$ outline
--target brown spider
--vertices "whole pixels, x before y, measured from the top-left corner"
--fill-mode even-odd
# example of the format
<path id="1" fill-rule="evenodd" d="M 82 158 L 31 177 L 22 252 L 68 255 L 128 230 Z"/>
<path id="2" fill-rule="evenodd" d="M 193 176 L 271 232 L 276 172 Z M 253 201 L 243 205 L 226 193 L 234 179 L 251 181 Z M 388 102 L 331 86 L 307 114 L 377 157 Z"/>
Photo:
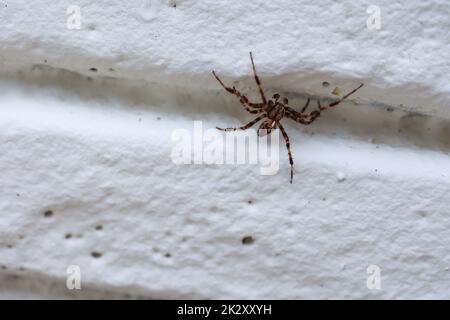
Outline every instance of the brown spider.
<path id="1" fill-rule="evenodd" d="M 260 129 L 266 129 L 269 134 L 272 129 L 279 128 L 285 140 L 291 168 L 291 175 L 290 182 L 292 185 L 293 175 L 293 166 L 294 164 L 290 148 L 289 138 L 285 130 L 279 121 L 285 116 L 295 121 L 305 125 L 309 125 L 320 116 L 321 112 L 337 105 L 354 93 L 364 85 L 362 83 L 355 89 L 338 100 L 327 105 L 322 105 L 318 99 L 318 108 L 312 112 L 306 113 L 310 101 L 309 97 L 303 108 L 298 112 L 288 105 L 288 99 L 285 97 L 282 98 L 282 102 L 280 102 L 280 94 L 277 93 L 273 95 L 273 98 L 267 101 L 262 88 L 260 79 L 257 74 L 251 51 L 250 56 L 255 80 L 258 86 L 262 101 L 261 103 L 252 103 L 246 96 L 241 94 L 235 87 L 227 87 L 216 74 L 215 71 L 212 71 L 213 75 L 225 90 L 239 98 L 241 103 L 248 112 L 252 114 L 260 114 L 258 117 L 242 127 L 236 128 L 216 128 L 223 131 L 245 130 L 251 127 L 259 121 L 265 118 L 268 118 L 261 123 L 258 130 L 258 135 Z"/>

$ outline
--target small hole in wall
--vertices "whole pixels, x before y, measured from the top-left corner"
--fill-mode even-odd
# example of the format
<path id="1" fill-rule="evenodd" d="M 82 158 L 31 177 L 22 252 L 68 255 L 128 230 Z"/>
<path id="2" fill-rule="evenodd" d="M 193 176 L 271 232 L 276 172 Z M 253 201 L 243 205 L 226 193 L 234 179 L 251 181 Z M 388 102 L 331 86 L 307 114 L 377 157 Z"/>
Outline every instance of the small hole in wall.
<path id="1" fill-rule="evenodd" d="M 48 210 L 44 212 L 44 217 L 49 217 L 53 216 L 53 211 L 52 210 Z"/>
<path id="2" fill-rule="evenodd" d="M 164 257 L 169 258 L 172 256 L 171 253 L 168 252 L 164 254 Z"/>
<path id="3" fill-rule="evenodd" d="M 254 202 L 252 200 L 248 200 L 248 204 L 252 204 Z"/>
<path id="4" fill-rule="evenodd" d="M 91 251 L 91 256 L 95 258 L 100 258 L 102 255 L 100 252 L 94 251 L 92 253 Z"/>
<path id="5" fill-rule="evenodd" d="M 221 211 L 221 209 L 216 206 L 213 206 L 209 208 L 209 211 L 214 213 L 217 212 Z"/>
<path id="6" fill-rule="evenodd" d="M 255 240 L 254 239 L 252 236 L 245 236 L 242 240 L 242 244 L 247 245 L 253 244 Z"/>
<path id="7" fill-rule="evenodd" d="M 8 244 L 7 247 L 8 249 L 12 249 L 13 247 L 13 245 L 12 244 Z"/>
<path id="8" fill-rule="evenodd" d="M 422 210 L 418 210 L 420 211 L 417 211 L 417 215 L 418 214 L 422 217 L 426 217 L 427 216 L 427 212 Z"/>
<path id="9" fill-rule="evenodd" d="M 95 228 L 95 230 L 102 230 L 103 228 L 103 226 L 101 225 L 96 225 Z"/>
<path id="10" fill-rule="evenodd" d="M 91 72 L 97 72 L 98 70 L 99 69 L 93 67 L 89 69 Z"/>
<path id="11" fill-rule="evenodd" d="M 72 238 L 72 234 L 71 233 L 67 233 L 65 236 L 65 239 L 69 239 Z"/>
<path id="12" fill-rule="evenodd" d="M 326 88 L 330 86 L 330 83 L 326 81 L 324 81 L 323 83 L 322 81 L 322 85 L 325 89 Z"/>

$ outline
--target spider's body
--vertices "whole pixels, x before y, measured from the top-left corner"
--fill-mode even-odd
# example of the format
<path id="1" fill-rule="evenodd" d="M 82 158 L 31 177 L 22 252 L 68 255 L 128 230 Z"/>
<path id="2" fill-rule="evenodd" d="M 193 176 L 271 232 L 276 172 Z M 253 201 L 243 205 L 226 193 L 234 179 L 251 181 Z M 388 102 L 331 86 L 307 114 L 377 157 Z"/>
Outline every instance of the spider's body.
<path id="1" fill-rule="evenodd" d="M 277 122 L 281 120 L 285 115 L 286 111 L 285 110 L 285 106 L 283 103 L 279 102 L 277 98 L 274 97 L 273 99 L 269 100 L 266 106 L 262 108 L 266 113 L 267 115 L 267 119 L 263 121 L 259 127 L 259 129 L 263 129 L 268 130 L 265 132 L 270 133 L 272 129 L 276 129 L 277 127 Z M 258 136 L 259 134 L 259 130 L 258 131 Z"/>
<path id="2" fill-rule="evenodd" d="M 289 106 L 288 98 L 283 97 L 280 102 L 280 96 L 278 93 L 273 95 L 272 99 L 267 101 L 262 88 L 260 80 L 257 74 L 251 51 L 250 56 L 255 80 L 258 86 L 262 101 L 261 103 L 256 103 L 250 102 L 248 98 L 240 93 L 235 87 L 227 87 L 213 70 L 213 75 L 225 90 L 239 98 L 241 103 L 248 112 L 254 114 L 259 114 L 258 117 L 242 127 L 236 128 L 216 128 L 225 131 L 246 130 L 261 120 L 265 119 L 258 128 L 261 129 L 266 129 L 269 134 L 272 129 L 279 128 L 286 142 L 291 169 L 291 176 L 290 183 L 292 183 L 293 175 L 293 161 L 290 149 L 290 144 L 288 136 L 280 122 L 285 116 L 304 125 L 309 125 L 320 116 L 320 112 L 335 106 L 354 93 L 364 85 L 362 84 L 338 100 L 328 105 L 322 105 L 318 100 L 318 108 L 311 112 L 306 112 L 310 102 L 309 98 L 300 112 Z"/>
<path id="3" fill-rule="evenodd" d="M 270 119 L 276 122 L 277 121 L 281 120 L 285 115 L 285 106 L 284 104 L 280 102 L 274 97 L 272 101 L 271 99 L 268 103 L 266 110 L 269 119 Z"/>

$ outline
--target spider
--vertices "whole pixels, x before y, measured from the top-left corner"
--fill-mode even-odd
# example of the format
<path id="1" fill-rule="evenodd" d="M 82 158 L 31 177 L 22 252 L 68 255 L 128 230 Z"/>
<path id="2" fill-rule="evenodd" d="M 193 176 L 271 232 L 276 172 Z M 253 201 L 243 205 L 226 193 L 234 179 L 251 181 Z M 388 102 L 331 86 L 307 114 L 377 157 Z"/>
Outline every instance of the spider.
<path id="1" fill-rule="evenodd" d="M 292 184 L 294 168 L 294 163 L 291 152 L 289 138 L 285 130 L 280 121 L 285 117 L 289 118 L 304 125 L 309 125 L 320 116 L 321 112 L 328 109 L 336 106 L 351 95 L 361 88 L 364 84 L 362 83 L 355 89 L 345 95 L 340 99 L 327 105 L 322 105 L 318 99 L 318 109 L 311 112 L 306 112 L 310 102 L 310 98 L 307 99 L 306 103 L 303 107 L 300 112 L 296 111 L 293 107 L 289 106 L 287 97 L 282 97 L 277 93 L 273 95 L 272 99 L 268 100 L 266 98 L 259 78 L 257 74 L 253 58 L 252 52 L 250 52 L 250 57 L 252 65 L 254 77 L 259 90 L 262 101 L 261 103 L 253 103 L 244 95 L 234 87 L 227 87 L 216 74 L 215 71 L 212 71 L 213 75 L 225 90 L 239 98 L 240 102 L 249 113 L 254 114 L 259 114 L 259 116 L 242 127 L 234 128 L 223 128 L 215 127 L 219 130 L 226 131 L 246 130 L 258 122 L 265 119 L 260 125 L 258 131 L 259 136 L 259 129 L 266 129 L 268 134 L 273 129 L 279 128 L 284 138 L 288 154 L 290 165 L 290 183 Z"/>

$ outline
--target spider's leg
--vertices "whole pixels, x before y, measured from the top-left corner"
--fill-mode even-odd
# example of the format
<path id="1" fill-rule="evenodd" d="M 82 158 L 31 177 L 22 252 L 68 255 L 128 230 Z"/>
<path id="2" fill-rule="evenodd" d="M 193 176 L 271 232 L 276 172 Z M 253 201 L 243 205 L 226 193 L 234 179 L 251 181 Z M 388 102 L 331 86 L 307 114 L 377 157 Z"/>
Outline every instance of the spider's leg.
<path id="1" fill-rule="evenodd" d="M 244 107 L 249 113 L 256 114 L 262 112 L 259 110 L 254 110 L 249 108 L 260 109 L 263 107 L 263 104 L 259 104 L 250 102 L 246 96 L 242 94 L 234 87 L 227 87 L 220 78 L 216 75 L 215 71 L 212 71 L 212 72 L 214 76 L 224 89 L 230 93 L 238 97 L 241 103 Z"/>
<path id="2" fill-rule="evenodd" d="M 279 121 L 277 124 L 280 130 L 281 131 L 286 143 L 286 148 L 287 146 L 289 160 L 291 169 L 290 174 L 291 174 L 290 178 L 290 182 L 292 185 L 293 176 L 294 164 L 290 148 L 290 145 L 289 138 L 284 128 Z"/>
<path id="3" fill-rule="evenodd" d="M 268 102 L 267 101 L 262 88 L 261 82 L 257 74 L 255 66 L 253 59 L 253 56 L 251 51 L 250 54 L 253 70 L 255 80 L 258 86 L 261 97 L 264 105 Z"/>
<path id="4" fill-rule="evenodd" d="M 313 111 L 309 113 L 304 115 L 307 118 L 313 118 L 313 120 L 319 116 L 321 111 L 323 111 L 335 106 L 339 104 L 344 100 L 361 88 L 364 84 L 361 83 L 358 87 L 347 94 L 337 101 L 334 102 L 327 105 L 321 105 L 319 100 L 318 102 L 318 109 Z"/>
<path id="5" fill-rule="evenodd" d="M 322 107 L 323 109 L 321 110 L 324 110 L 328 108 L 333 107 L 337 105 L 344 100 L 361 88 L 364 84 L 362 82 L 359 86 L 344 96 L 339 100 L 328 105 L 328 107 Z"/>
<path id="6" fill-rule="evenodd" d="M 308 117 L 298 112 L 292 108 L 288 106 L 285 106 L 285 108 L 286 114 L 285 112 L 286 117 L 287 117 L 297 122 L 305 125 L 309 125 L 314 120 L 311 120 L 311 117 Z M 316 116 L 315 117 L 314 119 L 317 118 L 316 114 L 320 114 L 320 112 L 316 110 L 311 113 Z"/>
<path id="7" fill-rule="evenodd" d="M 303 114 L 302 117 L 304 117 L 304 121 L 305 119 L 308 125 L 318 118 L 323 110 L 328 109 L 327 107 L 323 107 L 320 102 L 320 100 L 317 100 L 318 105 L 318 109 L 315 110 L 307 114 Z"/>
<path id="8" fill-rule="evenodd" d="M 358 87 L 347 94 L 337 101 L 334 102 L 327 105 L 321 105 L 320 100 L 318 100 L 318 109 L 306 114 L 301 114 L 305 121 L 306 119 L 307 124 L 311 123 L 316 119 L 319 117 L 321 112 L 335 106 L 339 104 L 344 100 L 361 88 L 364 84 L 360 84 Z"/>
<path id="9" fill-rule="evenodd" d="M 304 120 L 302 116 L 302 115 L 306 110 L 308 107 L 310 103 L 310 98 L 308 98 L 306 103 L 303 107 L 300 112 L 298 112 L 293 108 L 285 104 L 286 116 L 292 119 L 293 120 L 304 124 L 302 120 Z"/>
<path id="10" fill-rule="evenodd" d="M 250 122 L 244 126 L 236 128 L 223 128 L 215 127 L 219 130 L 224 131 L 232 131 L 241 130 L 245 130 L 251 127 L 259 121 L 268 116 L 265 113 Z"/>
<path id="11" fill-rule="evenodd" d="M 306 103 L 304 107 L 301 109 L 300 113 L 304 113 L 308 107 L 310 102 L 310 98 L 308 98 Z"/>

